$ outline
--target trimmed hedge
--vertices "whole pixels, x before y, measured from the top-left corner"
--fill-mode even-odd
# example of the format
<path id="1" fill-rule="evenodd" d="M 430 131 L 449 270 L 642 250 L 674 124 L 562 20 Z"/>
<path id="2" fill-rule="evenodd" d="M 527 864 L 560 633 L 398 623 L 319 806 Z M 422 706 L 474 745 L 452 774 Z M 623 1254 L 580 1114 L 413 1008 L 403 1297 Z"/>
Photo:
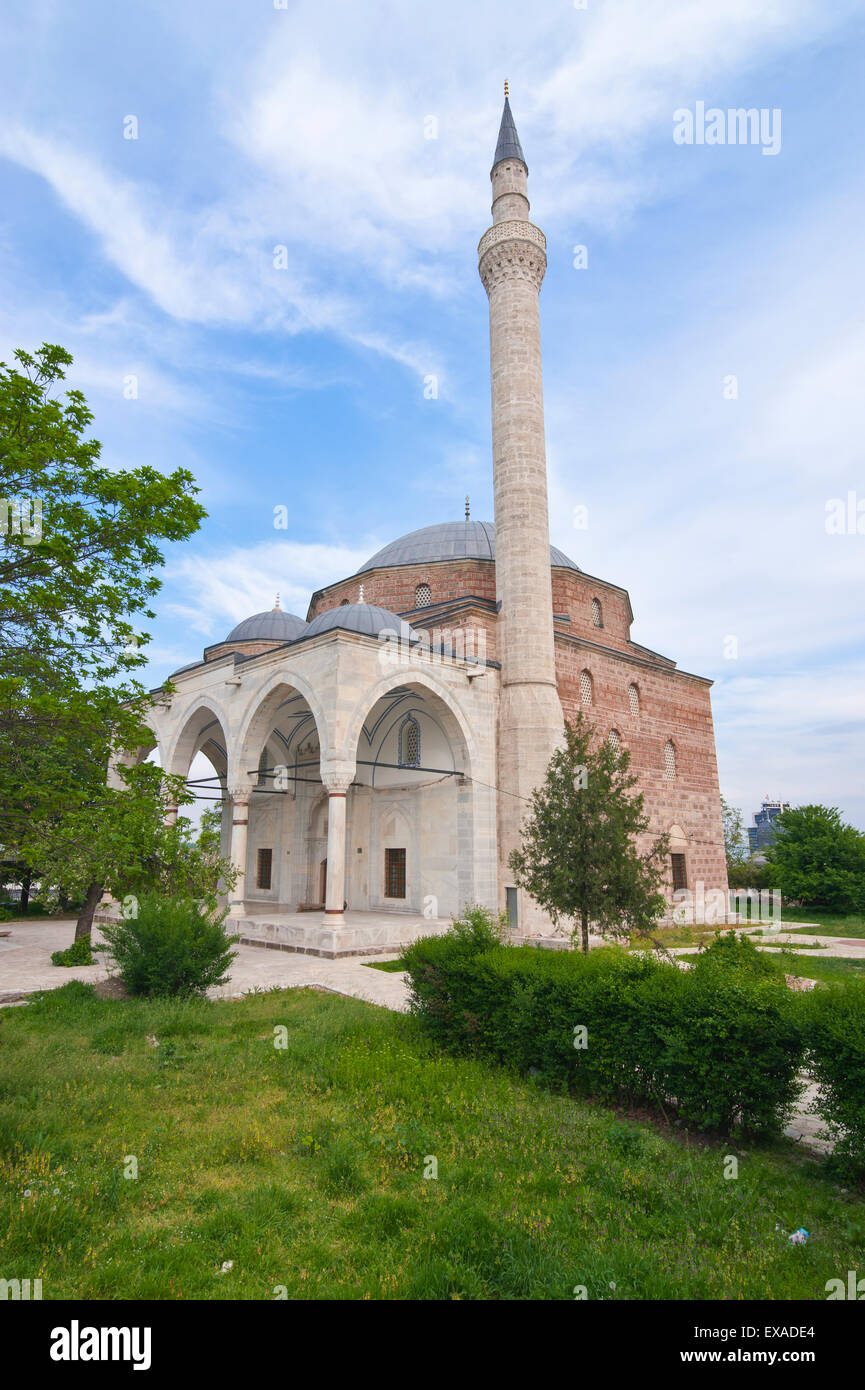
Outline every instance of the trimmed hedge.
<path id="1" fill-rule="evenodd" d="M 749 943 L 708 948 L 690 971 L 615 947 L 582 953 L 544 951 L 528 946 L 490 945 L 463 932 L 459 939 L 448 936 L 421 939 L 403 953 L 412 986 L 412 1010 L 439 1043 L 454 1051 L 486 1056 L 559 1086 L 609 1102 L 640 1102 L 675 1108 L 680 1118 L 700 1129 L 728 1129 L 738 1124 L 752 1130 L 779 1130 L 797 1093 L 796 1077 L 803 1051 L 803 1033 L 796 1001 L 776 969 L 764 970 L 763 960 Z M 575 1028 L 587 1029 L 586 1047 L 575 1046 Z"/>
<path id="2" fill-rule="evenodd" d="M 817 1108 L 835 1142 L 834 1158 L 839 1165 L 856 1173 L 865 1173 L 865 980 L 853 980 L 848 982 L 823 986 L 803 997 L 808 1043 L 808 1059 L 811 1071 L 821 1087 Z"/>

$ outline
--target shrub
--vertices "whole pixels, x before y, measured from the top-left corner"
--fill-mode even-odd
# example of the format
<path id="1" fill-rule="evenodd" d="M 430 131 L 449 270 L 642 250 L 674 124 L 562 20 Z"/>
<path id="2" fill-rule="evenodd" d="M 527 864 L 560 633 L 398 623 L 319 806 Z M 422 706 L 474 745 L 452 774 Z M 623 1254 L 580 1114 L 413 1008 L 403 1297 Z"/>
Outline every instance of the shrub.
<path id="1" fill-rule="evenodd" d="M 715 936 L 709 945 L 703 946 L 694 964 L 694 971 L 697 978 L 707 978 L 712 974 L 719 971 L 729 978 L 734 974 L 739 977 L 744 977 L 781 980 L 783 973 L 777 959 L 758 949 L 749 936 L 731 931 Z"/>
<path id="2" fill-rule="evenodd" d="M 812 1073 L 821 1088 L 816 1107 L 835 1141 L 835 1160 L 843 1167 L 858 1173 L 865 1171 L 865 980 L 855 979 L 844 983 L 821 986 L 801 998 L 807 1029 L 808 1059 Z"/>
<path id="3" fill-rule="evenodd" d="M 72 943 L 69 947 L 64 950 L 53 952 L 51 956 L 51 961 L 54 966 L 68 967 L 81 966 L 88 966 L 96 964 L 92 952 L 90 935 L 85 935 Z"/>
<path id="4" fill-rule="evenodd" d="M 680 1116 L 700 1129 L 729 1128 L 737 1123 L 752 1129 L 778 1129 L 794 1097 L 803 1037 L 794 999 L 771 962 L 769 976 L 756 949 L 733 941 L 708 952 L 689 973 L 645 953 L 630 954 L 616 947 L 580 954 L 501 945 L 475 950 L 472 942 L 450 935 L 418 941 L 404 953 L 412 987 L 411 1010 L 438 1041 L 453 1050 L 483 1055 L 555 1085 L 609 1102 L 637 1100 L 676 1107 Z"/>
<path id="5" fill-rule="evenodd" d="M 151 897 L 140 899 L 137 916 L 101 928 L 106 945 L 98 948 L 110 954 L 130 995 L 165 996 L 203 995 L 210 988 L 226 982 L 230 965 L 237 953 L 229 949 L 240 937 L 226 937 L 222 926 L 228 912 L 214 913 L 189 899 L 163 899 Z"/>

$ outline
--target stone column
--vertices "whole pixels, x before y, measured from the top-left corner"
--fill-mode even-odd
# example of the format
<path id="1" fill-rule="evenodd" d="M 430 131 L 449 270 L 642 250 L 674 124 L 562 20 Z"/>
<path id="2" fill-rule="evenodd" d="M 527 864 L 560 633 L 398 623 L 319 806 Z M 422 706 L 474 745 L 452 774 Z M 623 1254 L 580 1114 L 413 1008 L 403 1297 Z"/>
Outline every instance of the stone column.
<path id="1" fill-rule="evenodd" d="M 346 893 L 346 845 L 347 793 L 355 772 L 354 765 L 331 763 L 321 765 L 322 779 L 328 791 L 327 861 L 325 917 L 328 926 L 338 925 L 344 921 L 344 908 Z"/>
<path id="2" fill-rule="evenodd" d="M 245 887 L 248 835 L 250 787 L 231 787 L 230 792 L 232 807 L 230 855 L 232 863 L 238 871 L 236 883 L 232 891 L 229 904 L 229 915 L 233 917 L 241 917 L 246 915 L 245 900 Z"/>
<path id="3" fill-rule="evenodd" d="M 178 807 L 174 805 L 167 806 L 165 811 L 164 822 L 167 827 L 175 825 L 177 821 L 178 813 Z"/>

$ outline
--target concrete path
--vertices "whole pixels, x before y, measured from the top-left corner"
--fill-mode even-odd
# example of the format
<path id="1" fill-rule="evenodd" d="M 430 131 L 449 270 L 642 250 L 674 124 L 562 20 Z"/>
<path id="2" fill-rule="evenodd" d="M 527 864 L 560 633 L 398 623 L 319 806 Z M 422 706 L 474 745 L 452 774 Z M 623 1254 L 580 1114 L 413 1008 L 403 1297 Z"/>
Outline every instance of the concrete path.
<path id="1" fill-rule="evenodd" d="M 214 997 L 238 997 L 256 990 L 315 986 L 399 1011 L 406 1011 L 408 993 L 403 974 L 382 972 L 363 965 L 358 957 L 332 961 L 305 955 L 239 945 L 228 984 L 212 992 Z M 31 921 L 21 919 L 2 924 L 11 935 L 0 939 L 0 1005 L 14 1003 L 39 990 L 57 988 L 71 979 L 95 983 L 108 978 L 109 972 L 104 965 L 64 968 L 51 965 L 51 952 L 69 947 L 74 937 L 74 919 Z M 97 927 L 93 934 L 94 944 L 102 939 Z M 374 958 L 380 960 L 397 958 L 393 955 Z"/>

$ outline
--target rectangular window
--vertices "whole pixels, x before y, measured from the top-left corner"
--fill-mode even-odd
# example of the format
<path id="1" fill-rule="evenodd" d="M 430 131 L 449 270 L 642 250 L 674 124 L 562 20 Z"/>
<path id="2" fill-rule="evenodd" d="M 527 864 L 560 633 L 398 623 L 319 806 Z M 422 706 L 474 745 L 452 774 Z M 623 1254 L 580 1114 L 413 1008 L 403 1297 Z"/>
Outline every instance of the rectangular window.
<path id="1" fill-rule="evenodd" d="M 686 859 L 685 854 L 672 854 L 671 858 L 672 862 L 672 882 L 674 891 L 687 888 Z"/>
<path id="2" fill-rule="evenodd" d="M 406 850 L 401 848 L 385 850 L 385 896 L 392 898 L 406 898 Z"/>
<path id="3" fill-rule="evenodd" d="M 511 929 L 515 931 L 518 929 L 518 899 L 516 887 L 506 887 L 506 901 L 508 924 Z"/>
<path id="4" fill-rule="evenodd" d="M 257 852 L 256 871 L 256 888 L 266 890 L 271 888 L 272 874 L 272 848 L 259 848 Z"/>

